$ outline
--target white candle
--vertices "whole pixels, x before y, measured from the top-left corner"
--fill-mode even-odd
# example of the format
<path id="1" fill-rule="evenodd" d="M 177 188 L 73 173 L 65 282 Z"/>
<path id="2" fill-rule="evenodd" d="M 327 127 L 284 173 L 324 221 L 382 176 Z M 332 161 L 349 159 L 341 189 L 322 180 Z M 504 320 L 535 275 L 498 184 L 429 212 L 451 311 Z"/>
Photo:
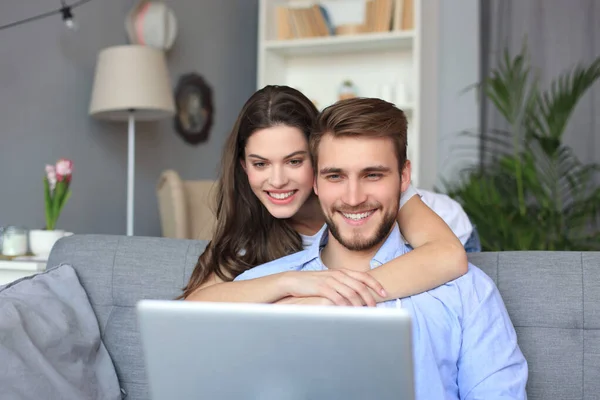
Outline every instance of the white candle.
<path id="1" fill-rule="evenodd" d="M 25 255 L 27 252 L 27 234 L 23 231 L 15 231 L 15 228 L 8 228 L 5 232 L 3 236 L 2 243 L 2 254 L 8 256 L 16 256 Z"/>

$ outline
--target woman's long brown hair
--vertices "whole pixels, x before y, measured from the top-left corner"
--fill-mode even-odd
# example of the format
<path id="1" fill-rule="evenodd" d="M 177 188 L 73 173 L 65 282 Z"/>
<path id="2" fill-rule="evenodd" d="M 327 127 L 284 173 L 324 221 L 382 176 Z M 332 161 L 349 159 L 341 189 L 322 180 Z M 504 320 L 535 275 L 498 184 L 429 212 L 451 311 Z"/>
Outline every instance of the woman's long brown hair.
<path id="1" fill-rule="evenodd" d="M 218 181 L 216 199 L 216 228 L 213 238 L 200 256 L 188 283 L 179 298 L 185 298 L 203 284 L 212 273 L 225 281 L 230 281 L 248 269 L 301 250 L 302 246 L 300 236 L 286 221 L 274 218 L 262 204 L 251 190 L 247 176 L 241 165 L 247 141 L 252 134 L 259 130 L 279 125 L 299 128 L 306 136 L 307 140 L 318 115 L 318 111 L 312 102 L 300 92 L 287 86 L 267 86 L 253 94 L 243 107 L 225 145 L 221 162 L 221 175 Z"/>

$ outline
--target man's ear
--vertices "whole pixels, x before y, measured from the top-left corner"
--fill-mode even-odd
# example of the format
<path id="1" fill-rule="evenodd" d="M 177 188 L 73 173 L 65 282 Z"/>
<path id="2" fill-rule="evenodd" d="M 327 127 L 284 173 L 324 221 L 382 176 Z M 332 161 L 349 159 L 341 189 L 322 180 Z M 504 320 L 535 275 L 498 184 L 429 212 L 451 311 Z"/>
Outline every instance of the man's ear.
<path id="1" fill-rule="evenodd" d="M 407 190 L 411 182 L 411 164 L 410 160 L 406 160 L 403 170 L 401 172 L 401 191 L 402 193 Z"/>
<path id="2" fill-rule="evenodd" d="M 315 195 L 319 196 L 318 195 L 317 182 L 317 178 L 316 173 L 313 180 L 313 188 Z"/>
<path id="3" fill-rule="evenodd" d="M 244 171 L 247 173 L 247 166 L 245 160 L 246 159 L 241 158 L 240 161 L 240 163 Z"/>

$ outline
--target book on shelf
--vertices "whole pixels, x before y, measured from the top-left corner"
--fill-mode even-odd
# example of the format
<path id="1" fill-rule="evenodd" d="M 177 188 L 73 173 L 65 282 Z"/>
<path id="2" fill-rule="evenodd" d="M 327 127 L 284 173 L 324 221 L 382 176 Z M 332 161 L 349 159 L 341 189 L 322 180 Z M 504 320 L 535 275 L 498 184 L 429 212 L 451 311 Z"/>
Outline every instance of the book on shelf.
<path id="1" fill-rule="evenodd" d="M 414 0 L 366 0 L 365 18 L 366 32 L 408 31 L 414 30 Z"/>
<path id="2" fill-rule="evenodd" d="M 336 34 L 336 28 L 332 24 L 326 8 L 318 2 L 308 7 L 290 6 L 277 6 L 275 12 L 277 40 L 288 40 L 298 38 L 304 38 L 332 36 Z M 380 32 L 414 30 L 414 0 L 365 0 L 365 18 L 364 23 L 357 32 Z"/>
<path id="3" fill-rule="evenodd" d="M 308 7 L 291 7 L 277 6 L 276 11 L 277 35 L 277 40 L 287 40 L 296 38 L 319 37 L 331 35 L 334 31 L 325 8 L 318 3 Z"/>

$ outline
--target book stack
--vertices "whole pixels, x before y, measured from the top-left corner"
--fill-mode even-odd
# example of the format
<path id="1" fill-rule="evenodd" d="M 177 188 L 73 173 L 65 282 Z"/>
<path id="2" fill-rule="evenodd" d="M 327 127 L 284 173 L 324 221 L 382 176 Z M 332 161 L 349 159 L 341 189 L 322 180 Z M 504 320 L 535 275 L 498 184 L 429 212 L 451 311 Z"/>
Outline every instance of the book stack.
<path id="1" fill-rule="evenodd" d="M 367 0 L 365 14 L 365 32 L 381 32 L 407 30 L 414 30 L 414 0 Z"/>
<path id="2" fill-rule="evenodd" d="M 297 38 L 302 38 L 328 36 L 332 35 L 334 31 L 329 20 L 326 9 L 320 5 L 316 4 L 309 7 L 287 7 L 279 6 L 276 8 L 277 28 L 277 38 L 280 40 L 285 40 Z"/>
<path id="3" fill-rule="evenodd" d="M 277 39 L 281 40 L 328 36 L 345 33 L 357 33 L 380 32 L 410 30 L 414 30 L 414 0 L 365 0 L 365 22 L 361 25 L 333 27 L 326 9 L 318 3 L 308 7 L 288 7 L 280 6 L 276 7 Z"/>

